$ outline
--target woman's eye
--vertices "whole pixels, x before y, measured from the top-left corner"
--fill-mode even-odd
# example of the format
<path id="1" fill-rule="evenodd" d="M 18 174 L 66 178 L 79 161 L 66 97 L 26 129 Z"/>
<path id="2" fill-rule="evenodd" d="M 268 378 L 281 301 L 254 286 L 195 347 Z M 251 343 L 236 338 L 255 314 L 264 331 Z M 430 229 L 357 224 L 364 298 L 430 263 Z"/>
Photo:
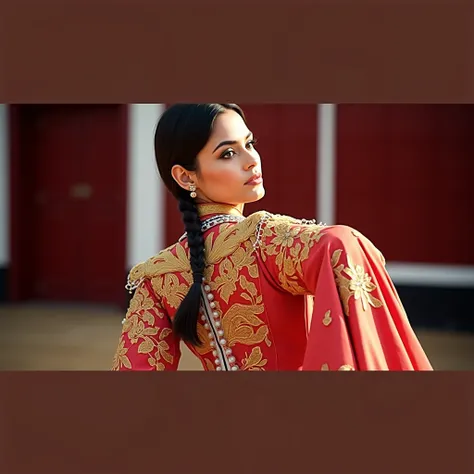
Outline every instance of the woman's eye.
<path id="1" fill-rule="evenodd" d="M 220 158 L 226 159 L 230 159 L 231 158 L 236 154 L 234 150 L 230 149 L 221 154 Z M 248 149 L 253 149 L 255 145 L 258 142 L 254 139 L 245 144 Z"/>
<path id="2" fill-rule="evenodd" d="M 236 153 L 232 150 L 229 150 L 225 152 L 221 155 L 221 158 L 230 158 Z"/>

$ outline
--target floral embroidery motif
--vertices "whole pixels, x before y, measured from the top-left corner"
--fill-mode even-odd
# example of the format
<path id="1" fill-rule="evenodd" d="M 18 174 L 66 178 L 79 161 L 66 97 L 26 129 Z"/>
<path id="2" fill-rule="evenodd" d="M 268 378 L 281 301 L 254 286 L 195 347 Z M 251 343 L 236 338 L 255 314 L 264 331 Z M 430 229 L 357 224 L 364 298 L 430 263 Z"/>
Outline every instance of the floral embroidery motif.
<path id="1" fill-rule="evenodd" d="M 279 270 L 279 279 L 283 288 L 295 295 L 310 294 L 309 290 L 302 287 L 300 283 L 303 279 L 303 274 L 302 263 L 308 259 L 312 247 L 319 242 L 324 233 L 325 226 L 321 225 L 303 225 L 296 220 L 290 218 L 278 216 L 274 216 L 271 220 L 267 221 L 262 233 L 262 242 L 260 246 L 262 250 L 262 258 L 265 262 L 268 256 L 276 256 L 275 262 Z"/>
<path id="2" fill-rule="evenodd" d="M 149 365 L 157 370 L 164 370 L 165 366 L 162 361 L 173 364 L 173 357 L 169 352 L 170 348 L 165 339 L 172 334 L 171 328 L 162 328 L 161 330 L 156 327 L 156 317 L 163 319 L 165 315 L 159 311 L 146 287 L 142 285 L 137 290 L 131 301 L 123 326 L 122 333 L 113 363 L 113 370 L 118 370 L 123 366 L 127 368 L 131 368 L 131 364 L 127 354 L 130 348 L 125 348 L 125 336 L 127 336 L 132 346 L 139 344 L 137 351 L 140 354 L 144 354 L 149 355 L 148 361 Z"/>
<path id="3" fill-rule="evenodd" d="M 178 276 L 172 273 L 170 273 L 157 277 L 152 280 L 152 286 L 157 295 L 164 299 L 166 303 L 168 303 L 171 308 L 177 309 L 186 295 L 189 289 L 189 284 L 179 282 Z M 185 278 L 186 273 L 182 275 Z"/>
<path id="4" fill-rule="evenodd" d="M 371 280 L 369 274 L 365 272 L 363 266 L 353 263 L 349 255 L 347 255 L 347 267 L 343 264 L 337 265 L 343 250 L 336 250 L 333 255 L 332 262 L 336 277 L 336 281 L 344 308 L 347 315 L 349 315 L 349 300 L 352 295 L 355 300 L 361 300 L 362 306 L 366 312 L 368 305 L 378 308 L 382 307 L 383 303 L 371 294 L 377 287 Z M 346 277 L 343 272 L 348 276 Z"/>
<path id="5" fill-rule="evenodd" d="M 275 226 L 275 230 L 276 236 L 271 243 L 275 246 L 286 247 L 291 247 L 294 245 L 294 241 L 297 236 L 299 231 L 299 227 L 290 227 L 285 224 L 280 224 Z"/>
<path id="6" fill-rule="evenodd" d="M 205 276 L 213 292 L 218 294 L 223 303 L 228 303 L 232 295 L 238 290 L 242 302 L 235 303 L 222 312 L 221 303 L 217 298 L 214 302 L 216 312 L 222 313 L 221 324 L 225 334 L 225 338 L 229 347 L 235 346 L 235 344 L 252 345 L 265 342 L 267 346 L 271 346 L 268 326 L 257 316 L 264 313 L 262 298 L 253 282 L 247 278 L 246 273 L 252 279 L 257 279 L 259 275 L 256 259 L 251 242 L 247 239 L 236 248 L 232 254 L 225 256 L 222 237 L 226 235 L 226 241 L 232 240 L 233 236 L 226 229 L 213 241 L 213 232 L 206 239 L 209 250 L 214 257 L 224 255 L 220 261 L 206 266 Z M 173 308 L 177 308 L 185 296 L 189 288 L 191 274 L 187 268 L 186 272 L 184 262 L 189 268 L 188 257 L 182 249 L 178 251 L 179 244 L 173 254 L 172 250 L 161 255 L 160 262 L 165 262 L 167 267 L 175 264 L 182 272 L 176 273 L 176 269 L 171 269 L 174 273 L 155 276 L 152 280 L 153 288 L 159 297 Z M 195 347 L 196 352 L 203 356 L 213 351 L 208 336 L 208 331 L 205 327 L 204 322 L 200 321 L 197 327 L 198 335 L 202 342 L 201 346 Z M 180 282 L 180 275 L 184 278 L 185 282 Z M 208 369 L 210 361 L 206 362 Z M 162 265 L 157 261 L 156 266 Z M 218 276 L 213 277 L 215 272 Z"/>
<path id="7" fill-rule="evenodd" d="M 264 367 L 268 360 L 264 359 L 260 348 L 261 347 L 257 346 L 252 349 L 250 356 L 245 352 L 245 358 L 242 359 L 242 370 L 257 371 L 264 371 Z"/>
<path id="8" fill-rule="evenodd" d="M 232 295 L 238 291 L 242 302 L 233 303 L 229 308 L 222 310 L 221 303 L 218 299 L 213 301 L 216 311 L 221 314 L 221 322 L 227 344 L 230 347 L 240 344 L 248 346 L 265 342 L 269 348 L 272 344 L 269 338 L 269 327 L 257 316 L 264 313 L 263 297 L 259 294 L 255 283 L 247 278 L 243 272 L 247 271 L 251 279 L 257 279 L 259 274 L 252 245 L 249 241 L 245 241 L 241 247 L 237 248 L 231 256 L 223 258 L 221 262 L 212 266 L 208 266 L 208 272 L 211 276 L 217 270 L 217 276 L 208 282 L 213 292 L 217 293 L 224 303 L 228 303 Z M 208 338 L 208 331 L 203 324 L 198 324 L 198 335 L 203 344 L 195 349 L 201 356 L 213 351 Z"/>
<path id="9" fill-rule="evenodd" d="M 239 279 L 239 275 L 244 268 L 248 269 L 249 275 L 253 278 L 258 278 L 258 268 L 255 262 L 255 257 L 252 253 L 251 243 L 247 241 L 244 245 L 244 247 L 240 247 L 229 257 L 223 259 L 219 266 L 219 270 L 218 275 L 215 279 L 215 287 L 222 299 L 227 303 L 229 302 L 229 298 L 237 289 L 236 284 Z"/>
<path id="10" fill-rule="evenodd" d="M 228 344 L 231 347 L 238 343 L 248 345 L 258 344 L 264 341 L 269 348 L 272 342 L 268 339 L 269 328 L 257 315 L 264 313 L 264 307 L 262 303 L 262 296 L 258 294 L 255 284 L 247 279 L 244 275 L 240 275 L 238 281 L 242 290 L 241 297 L 249 302 L 248 304 L 234 303 L 225 313 L 222 318 L 222 323 Z"/>
<path id="11" fill-rule="evenodd" d="M 206 257 L 206 262 L 209 264 L 214 264 L 220 262 L 223 258 L 233 254 L 244 242 L 248 243 L 249 240 L 254 238 L 255 230 L 261 218 L 266 213 L 262 212 L 258 212 L 253 214 L 240 223 L 229 227 L 220 233 L 212 233 L 205 239 Z"/>
<path id="12" fill-rule="evenodd" d="M 236 283 L 238 279 L 238 269 L 234 266 L 231 258 L 225 258 L 219 266 L 219 275 L 215 279 L 215 283 L 217 286 L 217 290 L 224 301 L 228 303 L 230 296 L 237 290 Z"/>
<path id="13" fill-rule="evenodd" d="M 262 211 L 253 214 L 240 223 L 235 225 L 228 225 L 219 232 L 211 231 L 205 240 L 206 264 L 212 266 L 228 256 L 233 254 L 242 244 L 254 238 L 255 230 L 260 220 L 266 213 Z M 135 265 L 130 272 L 130 283 L 135 284 L 146 278 L 151 278 L 169 273 L 180 273 L 190 285 L 192 282 L 192 277 L 190 266 L 187 241 L 180 243 L 176 243 L 160 252 L 146 261 Z M 206 278 L 210 279 L 212 272 L 207 271 Z"/>
<path id="14" fill-rule="evenodd" d="M 263 305 L 249 305 L 234 303 L 222 318 L 222 323 L 228 344 L 231 347 L 238 343 L 248 345 L 258 344 L 264 341 L 269 347 L 272 343 L 268 338 L 268 326 L 264 324 L 262 320 L 255 315 L 260 314 L 264 311 Z"/>
<path id="15" fill-rule="evenodd" d="M 127 356 L 128 348 L 124 347 L 125 345 L 125 341 L 122 336 L 121 336 L 117 350 L 113 359 L 113 363 L 112 370 L 116 371 L 122 366 L 128 369 L 132 369 L 131 362 Z"/>

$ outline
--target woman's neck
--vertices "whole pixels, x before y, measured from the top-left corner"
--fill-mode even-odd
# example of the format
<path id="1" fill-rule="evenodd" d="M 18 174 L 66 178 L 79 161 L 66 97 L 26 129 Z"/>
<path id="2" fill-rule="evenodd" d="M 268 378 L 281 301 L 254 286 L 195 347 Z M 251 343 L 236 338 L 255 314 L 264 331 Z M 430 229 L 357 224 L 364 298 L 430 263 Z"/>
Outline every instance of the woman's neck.
<path id="1" fill-rule="evenodd" d="M 213 214 L 222 214 L 239 215 L 243 215 L 244 204 L 233 204 L 213 202 L 196 202 L 199 210 L 199 214 L 202 216 Z"/>

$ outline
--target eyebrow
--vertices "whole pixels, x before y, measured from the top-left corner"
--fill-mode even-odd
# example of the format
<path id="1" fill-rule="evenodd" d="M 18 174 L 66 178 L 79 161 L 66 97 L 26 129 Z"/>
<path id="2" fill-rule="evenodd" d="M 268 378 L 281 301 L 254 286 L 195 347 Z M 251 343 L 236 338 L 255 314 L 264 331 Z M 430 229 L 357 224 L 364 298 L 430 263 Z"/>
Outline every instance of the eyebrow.
<path id="1" fill-rule="evenodd" d="M 223 141 L 217 145 L 215 149 L 214 148 L 213 153 L 216 151 L 221 147 L 227 145 L 233 145 L 237 143 L 237 141 L 227 140 L 228 141 Z M 245 138 L 246 140 L 252 136 L 252 132 L 250 132 Z"/>

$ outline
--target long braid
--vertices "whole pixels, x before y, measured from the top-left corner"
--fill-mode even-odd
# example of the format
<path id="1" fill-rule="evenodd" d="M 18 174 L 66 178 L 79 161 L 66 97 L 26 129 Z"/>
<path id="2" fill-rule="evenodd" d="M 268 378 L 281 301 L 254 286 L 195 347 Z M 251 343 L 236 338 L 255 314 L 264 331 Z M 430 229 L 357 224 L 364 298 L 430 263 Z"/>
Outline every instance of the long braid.
<path id="1" fill-rule="evenodd" d="M 194 200 L 175 178 L 172 170 L 176 165 L 189 172 L 191 178 L 192 173 L 199 174 L 199 163 L 198 156 L 208 142 L 213 132 L 215 121 L 219 115 L 231 110 L 240 115 L 245 122 L 244 112 L 235 104 L 189 104 L 179 103 L 171 106 L 162 114 L 155 130 L 154 145 L 156 161 L 159 172 L 167 188 L 178 201 L 188 239 L 188 245 L 190 252 L 190 260 L 193 276 L 193 283 L 176 312 L 174 319 L 174 331 L 182 340 L 195 345 L 201 345 L 198 334 L 199 311 L 201 300 L 201 289 L 205 264 L 205 256 L 203 236 L 199 215 Z"/>
<path id="2" fill-rule="evenodd" d="M 174 330 L 183 340 L 194 345 L 201 345 L 197 330 L 201 297 L 201 287 L 204 276 L 205 264 L 205 255 L 204 240 L 201 223 L 197 207 L 192 199 L 187 197 L 181 196 L 179 199 L 179 208 L 187 235 L 188 245 L 190 253 L 190 261 L 193 278 L 193 283 L 178 309 L 174 319 Z"/>

